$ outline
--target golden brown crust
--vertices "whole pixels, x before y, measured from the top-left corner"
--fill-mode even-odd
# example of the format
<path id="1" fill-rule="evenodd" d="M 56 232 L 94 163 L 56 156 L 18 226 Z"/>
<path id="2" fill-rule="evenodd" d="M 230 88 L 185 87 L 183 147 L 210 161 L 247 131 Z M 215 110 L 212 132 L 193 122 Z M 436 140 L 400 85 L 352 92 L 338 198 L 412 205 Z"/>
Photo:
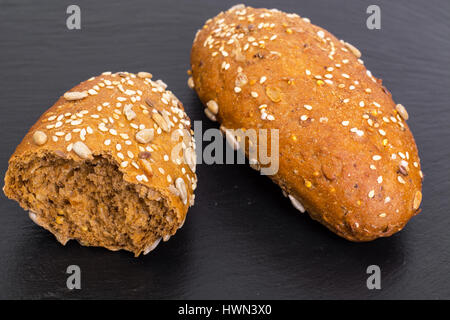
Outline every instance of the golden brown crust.
<path id="1" fill-rule="evenodd" d="M 279 172 L 271 177 L 290 197 L 297 209 L 304 206 L 313 219 L 317 220 L 342 237 L 354 241 L 367 241 L 390 235 L 402 229 L 408 220 L 417 213 L 420 202 L 422 177 L 417 149 L 412 135 L 403 117 L 407 118 L 406 110 L 400 106 L 396 108 L 390 94 L 382 85 L 380 80 L 373 77 L 359 58 L 361 52 L 353 46 L 337 39 L 327 31 L 294 14 L 287 14 L 276 10 L 256 9 L 239 5 L 209 20 L 197 34 L 191 52 L 192 79 L 190 83 L 206 107 L 209 118 L 218 120 L 224 128 L 243 129 L 256 128 L 279 129 Z"/>
<path id="2" fill-rule="evenodd" d="M 175 212 L 178 226 L 183 224 L 188 209 L 194 202 L 194 192 L 197 181 L 195 170 L 195 145 L 189 120 L 180 101 L 168 90 L 163 82 L 151 80 L 151 74 L 141 72 L 136 75 L 126 72 L 114 73 L 107 72 L 79 84 L 66 93 L 49 109 L 41 117 L 31 128 L 10 159 L 10 166 L 5 179 L 5 192 L 8 197 L 15 197 L 9 186 L 10 179 L 14 174 L 14 164 L 33 158 L 51 154 L 80 163 L 95 156 L 102 156 L 115 162 L 126 182 L 138 186 L 144 186 L 163 196 L 169 208 Z M 172 154 L 175 147 L 179 152 Z"/>

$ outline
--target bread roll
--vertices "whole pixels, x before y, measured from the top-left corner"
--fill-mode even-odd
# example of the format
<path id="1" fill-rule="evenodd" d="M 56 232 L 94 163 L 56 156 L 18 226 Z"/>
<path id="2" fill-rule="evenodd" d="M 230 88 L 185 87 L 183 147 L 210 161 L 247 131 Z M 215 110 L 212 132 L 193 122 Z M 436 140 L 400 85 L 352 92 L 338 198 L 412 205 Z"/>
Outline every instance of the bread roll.
<path id="1" fill-rule="evenodd" d="M 340 236 L 353 241 L 368 241 L 376 238 L 389 236 L 402 229 L 410 218 L 420 211 L 422 175 L 416 144 L 406 122 L 408 116 L 404 106 L 395 104 L 386 88 L 364 67 L 360 51 L 352 45 L 336 38 L 327 31 L 310 23 L 309 19 L 275 10 L 259 9 L 238 5 L 208 21 L 195 37 L 191 54 L 192 77 L 189 81 L 190 87 L 194 87 L 205 107 L 208 118 L 219 121 L 229 140 L 229 129 L 279 129 L 279 171 L 271 177 L 282 189 L 299 211 L 307 210 L 310 216 Z M 258 159 L 250 159 L 254 167 L 258 167 Z"/>
<path id="2" fill-rule="evenodd" d="M 53 233 L 62 245 L 72 238 L 87 246 L 99 246 L 114 250 L 124 249 L 133 252 L 136 256 L 153 250 L 162 238 L 165 242 L 183 225 L 189 206 L 193 204 L 197 180 L 195 172 L 195 145 L 190 127 L 190 122 L 180 102 L 161 80 L 152 81 L 150 73 L 142 72 L 136 74 L 122 72 L 114 74 L 107 72 L 83 82 L 64 94 L 32 127 L 11 157 L 5 179 L 4 193 L 10 198 L 16 200 L 29 214 L 33 221 Z"/>

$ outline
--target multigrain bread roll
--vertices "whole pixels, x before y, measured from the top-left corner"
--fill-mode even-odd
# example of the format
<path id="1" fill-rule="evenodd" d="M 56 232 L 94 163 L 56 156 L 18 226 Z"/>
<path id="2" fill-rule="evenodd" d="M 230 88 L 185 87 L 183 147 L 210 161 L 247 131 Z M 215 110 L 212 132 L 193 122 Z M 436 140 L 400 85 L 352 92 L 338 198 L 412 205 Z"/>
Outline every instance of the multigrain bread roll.
<path id="1" fill-rule="evenodd" d="M 197 180 L 195 172 L 195 145 L 190 127 L 190 122 L 180 102 L 161 80 L 151 81 L 152 75 L 145 72 L 135 74 L 123 72 L 114 74 L 107 72 L 83 82 L 64 94 L 32 127 L 11 157 L 5 179 L 4 192 L 8 197 L 17 201 L 29 214 L 33 221 L 53 233 L 62 244 L 73 238 L 83 245 L 104 247 L 113 250 L 123 249 L 133 252 L 136 256 L 147 253 L 156 247 L 162 238 L 165 242 L 183 225 L 189 206 L 193 204 Z"/>
<path id="2" fill-rule="evenodd" d="M 195 37 L 191 54 L 192 78 L 188 80 L 189 87 L 194 87 L 205 107 L 205 112 L 210 119 L 219 121 L 229 141 L 237 138 L 229 129 L 279 129 L 279 171 L 271 177 L 282 189 L 299 211 L 308 211 L 309 215 L 340 236 L 353 241 L 366 241 L 388 236 L 402 229 L 410 218 L 419 212 L 422 195 L 421 186 L 423 177 L 415 141 L 405 121 L 409 117 L 404 107 L 394 103 L 389 92 L 364 66 L 359 50 L 296 14 L 287 14 L 276 10 L 258 9 L 238 5 L 208 21 Z M 252 158 L 249 162 L 258 168 L 258 159 Z"/>

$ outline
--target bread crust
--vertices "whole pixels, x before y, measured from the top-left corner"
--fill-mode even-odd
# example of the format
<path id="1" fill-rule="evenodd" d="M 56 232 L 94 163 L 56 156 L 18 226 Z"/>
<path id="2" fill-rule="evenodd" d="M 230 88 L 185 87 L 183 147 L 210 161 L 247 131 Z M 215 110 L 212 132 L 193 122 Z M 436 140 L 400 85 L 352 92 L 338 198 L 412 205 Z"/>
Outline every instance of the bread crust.
<path id="1" fill-rule="evenodd" d="M 408 117 L 404 107 L 395 104 L 388 90 L 365 68 L 358 48 L 339 40 L 327 31 L 310 23 L 308 19 L 276 10 L 258 9 L 238 5 L 208 21 L 195 37 L 191 53 L 192 79 L 190 83 L 207 109 L 206 114 L 221 123 L 223 128 L 240 129 L 279 129 L 279 171 L 270 178 L 281 187 L 299 210 L 305 208 L 311 217 L 342 237 L 352 241 L 367 241 L 391 235 L 402 229 L 410 218 L 419 212 L 423 176 L 414 139 L 405 121 Z"/>
<path id="2" fill-rule="evenodd" d="M 125 72 L 114 73 L 106 72 L 79 84 L 61 96 L 55 104 L 42 115 L 25 136 L 9 160 L 9 168 L 5 177 L 4 191 L 7 196 L 17 201 L 27 210 L 31 209 L 17 195 L 11 187 L 13 179 L 17 173 L 15 168 L 22 163 L 36 157 L 44 157 L 48 154 L 81 164 L 94 157 L 103 157 L 112 161 L 123 174 L 123 181 L 136 186 L 138 191 L 144 187 L 163 198 L 168 208 L 175 212 L 176 219 L 172 234 L 183 225 L 188 209 L 194 202 L 194 193 L 197 183 L 195 171 L 195 143 L 188 118 L 181 103 L 171 91 L 166 90 L 166 86 L 161 80 L 153 81 L 151 74 L 143 72 L 136 74 Z M 41 221 L 44 227 L 55 233 L 45 221 Z M 55 234 L 63 244 L 68 240 L 59 235 Z M 178 146 L 180 152 L 172 154 L 173 149 Z M 109 249 L 115 250 L 124 248 L 110 246 Z M 147 191 L 142 191 L 140 196 L 145 196 Z M 39 220 L 33 212 L 35 222 Z M 76 239 L 82 243 L 84 239 Z M 136 251 L 137 256 L 142 251 Z"/>

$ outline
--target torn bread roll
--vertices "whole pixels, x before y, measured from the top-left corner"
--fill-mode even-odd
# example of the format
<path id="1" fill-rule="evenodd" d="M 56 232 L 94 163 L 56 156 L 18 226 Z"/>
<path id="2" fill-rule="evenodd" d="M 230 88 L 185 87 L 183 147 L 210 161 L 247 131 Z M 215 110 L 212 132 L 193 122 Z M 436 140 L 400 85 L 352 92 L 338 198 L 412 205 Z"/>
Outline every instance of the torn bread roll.
<path id="1" fill-rule="evenodd" d="M 124 72 L 114 73 L 107 72 L 83 82 L 64 94 L 32 127 L 11 157 L 5 179 L 4 192 L 8 197 L 17 201 L 29 214 L 33 221 L 53 233 L 62 244 L 73 238 L 85 246 L 99 246 L 114 250 L 124 249 L 133 252 L 136 256 L 153 250 L 162 238 L 165 242 L 183 225 L 189 206 L 193 205 L 197 180 L 195 172 L 195 144 L 189 120 L 180 102 L 161 80 L 153 81 L 151 74 L 143 72 L 136 74 Z"/>
<path id="2" fill-rule="evenodd" d="M 376 238 L 389 236 L 402 229 L 410 218 L 420 211 L 422 176 L 416 143 L 406 123 L 408 117 L 405 107 L 395 104 L 386 88 L 364 67 L 360 51 L 350 44 L 337 39 L 327 31 L 310 23 L 309 19 L 275 10 L 259 9 L 238 5 L 208 21 L 195 37 L 191 54 L 192 79 L 189 86 L 195 89 L 204 105 L 208 117 L 219 122 L 229 142 L 230 129 L 242 129 L 244 133 L 250 129 L 277 129 L 279 133 L 279 170 L 270 177 L 280 186 L 295 208 L 301 211 L 306 210 L 312 218 L 320 222 L 337 234 L 352 241 L 368 241 Z M 252 167 L 260 169 L 259 159 L 251 158 Z"/>

